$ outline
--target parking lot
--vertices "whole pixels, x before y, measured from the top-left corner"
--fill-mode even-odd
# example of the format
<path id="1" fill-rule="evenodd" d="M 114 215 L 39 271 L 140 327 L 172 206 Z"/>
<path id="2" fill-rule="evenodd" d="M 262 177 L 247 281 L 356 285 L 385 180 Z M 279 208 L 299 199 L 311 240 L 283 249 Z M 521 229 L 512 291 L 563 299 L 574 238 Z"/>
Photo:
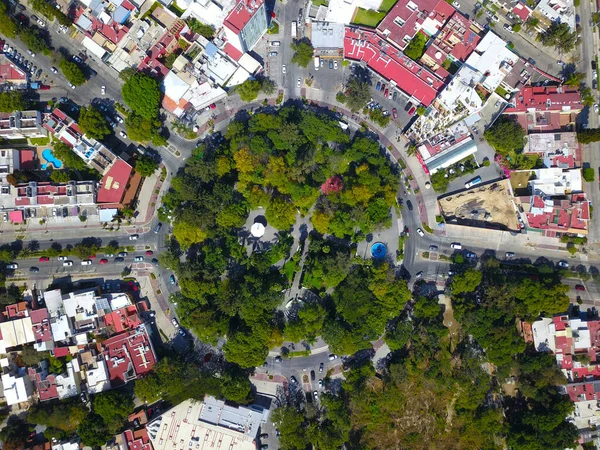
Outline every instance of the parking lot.
<path id="1" fill-rule="evenodd" d="M 400 91 L 394 87 L 390 86 L 388 82 L 372 72 L 372 84 L 371 93 L 373 101 L 377 104 L 392 117 L 392 122 L 401 129 L 416 115 L 416 105 L 408 100 L 408 98 Z M 393 118 L 393 111 L 395 107 L 397 118 Z M 410 115 L 408 112 L 414 109 Z M 387 90 L 388 96 L 385 95 Z M 379 85 L 379 91 L 377 88 Z"/>

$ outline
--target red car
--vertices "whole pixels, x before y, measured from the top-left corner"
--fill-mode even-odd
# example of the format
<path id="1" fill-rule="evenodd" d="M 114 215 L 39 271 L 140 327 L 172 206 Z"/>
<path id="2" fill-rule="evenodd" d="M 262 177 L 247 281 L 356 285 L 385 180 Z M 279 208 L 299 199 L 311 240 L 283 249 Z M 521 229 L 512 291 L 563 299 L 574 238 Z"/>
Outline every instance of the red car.
<path id="1" fill-rule="evenodd" d="M 214 109 L 212 110 L 216 109 L 216 104 L 214 103 L 210 105 L 210 109 Z"/>
<path id="2" fill-rule="evenodd" d="M 144 255 L 149 256 L 153 255 L 153 251 L 149 250 L 144 253 L 146 254 Z"/>
<path id="3" fill-rule="evenodd" d="M 585 289 L 586 288 L 582 285 L 578 284 L 579 285 L 575 285 L 575 289 L 578 291 L 584 291 Z"/>
<path id="4" fill-rule="evenodd" d="M 99 263 L 102 265 L 104 264 L 108 264 L 109 263 L 108 259 L 100 259 Z"/>
<path id="5" fill-rule="evenodd" d="M 47 262 L 49 261 L 49 257 L 44 256 L 39 258 L 39 262 Z"/>
<path id="6" fill-rule="evenodd" d="M 412 116 L 416 111 L 416 107 L 414 106 L 412 106 L 408 112 L 408 114 Z"/>
<path id="7" fill-rule="evenodd" d="M 397 109 L 395 108 L 393 108 L 392 111 L 393 118 L 396 119 L 398 117 L 397 113 Z"/>
<path id="8" fill-rule="evenodd" d="M 389 93 L 389 89 L 385 89 L 384 95 L 387 99 Z"/>

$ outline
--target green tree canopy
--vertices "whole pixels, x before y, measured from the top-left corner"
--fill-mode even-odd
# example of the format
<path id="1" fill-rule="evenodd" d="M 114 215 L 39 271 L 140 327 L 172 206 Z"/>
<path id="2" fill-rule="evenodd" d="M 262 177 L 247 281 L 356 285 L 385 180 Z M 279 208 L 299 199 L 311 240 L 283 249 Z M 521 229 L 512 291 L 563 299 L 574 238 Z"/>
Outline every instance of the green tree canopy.
<path id="1" fill-rule="evenodd" d="M 544 46 L 549 46 L 554 47 L 559 51 L 565 53 L 569 53 L 575 48 L 578 39 L 576 31 L 572 31 L 567 23 L 562 23 L 554 20 L 551 24 L 541 36 L 541 41 Z"/>
<path id="2" fill-rule="evenodd" d="M 18 30 L 18 26 L 14 19 L 7 13 L 7 5 L 3 1 L 0 5 L 0 34 L 8 38 L 15 38 Z"/>
<path id="3" fill-rule="evenodd" d="M 53 143 L 53 152 L 55 157 L 64 163 L 65 166 L 71 169 L 78 170 L 87 170 L 87 166 L 84 160 L 79 157 L 73 150 L 70 146 L 61 141 Z"/>
<path id="4" fill-rule="evenodd" d="M 123 99 L 136 116 L 152 121 L 157 117 L 160 104 L 161 96 L 158 83 L 155 79 L 147 75 L 138 72 L 127 79 L 122 88 L 122 93 Z M 128 133 L 131 134 L 132 128 L 128 127 Z M 143 142 L 150 139 L 141 139 L 137 141 Z"/>
<path id="5" fill-rule="evenodd" d="M 189 17 L 186 21 L 188 25 L 192 31 L 201 35 L 208 39 L 210 39 L 214 36 L 215 30 L 213 26 L 205 24 L 201 22 L 195 18 Z"/>
<path id="6" fill-rule="evenodd" d="M 294 53 L 291 61 L 299 66 L 306 68 L 312 61 L 313 57 L 314 49 L 310 41 L 306 38 L 302 40 L 297 40 L 293 42 L 290 46 Z"/>
<path id="7" fill-rule="evenodd" d="M 32 51 L 35 53 L 40 53 L 49 54 L 50 50 L 50 47 L 45 39 L 37 28 L 31 27 L 30 28 L 26 28 L 20 32 L 19 37 L 24 44 Z M 66 74 L 65 72 L 65 76 L 69 79 Z"/>
<path id="8" fill-rule="evenodd" d="M 112 131 L 108 124 L 106 119 L 102 112 L 95 107 L 90 105 L 81 107 L 78 124 L 84 134 L 96 140 L 102 140 L 105 136 L 109 135 Z"/>
<path id="9" fill-rule="evenodd" d="M 484 134 L 485 138 L 492 147 L 499 153 L 506 156 L 512 152 L 519 151 L 523 149 L 525 142 L 524 140 L 526 135 L 525 130 L 516 122 L 512 119 L 502 115 Z"/>
<path id="10" fill-rule="evenodd" d="M 94 412 L 101 417 L 108 431 L 112 434 L 116 434 L 123 426 L 129 414 L 133 412 L 134 405 L 131 396 L 125 393 L 117 391 L 111 391 L 98 394 L 93 397 L 93 408 Z"/>
<path id="11" fill-rule="evenodd" d="M 261 85 L 259 81 L 251 79 L 248 79 L 243 83 L 236 88 L 236 90 L 240 96 L 241 100 L 245 102 L 249 102 L 255 100 L 258 96 L 261 89 Z"/>
<path id="12" fill-rule="evenodd" d="M 345 102 L 352 112 L 356 112 L 359 111 L 365 107 L 369 101 L 371 94 L 369 83 L 357 77 L 351 77 L 348 82 L 346 92 L 345 91 L 346 98 Z"/>
<path id="13" fill-rule="evenodd" d="M 0 93 L 0 112 L 7 112 L 20 111 L 28 109 L 29 105 L 28 101 L 21 92 L 13 91 L 8 92 L 4 92 Z"/>
<path id="14" fill-rule="evenodd" d="M 79 66 L 74 62 L 67 59 L 61 59 L 58 65 L 66 79 L 71 83 L 76 86 L 83 85 L 86 81 L 85 75 Z"/>
<path id="15" fill-rule="evenodd" d="M 108 430 L 101 416 L 90 412 L 80 424 L 77 430 L 77 434 L 81 439 L 84 445 L 95 447 L 100 447 L 106 444 L 106 443 L 113 435 Z"/>
<path id="16" fill-rule="evenodd" d="M 146 154 L 138 157 L 135 162 L 135 170 L 143 176 L 148 177 L 155 173 L 158 168 L 158 163 L 152 155 Z"/>
<path id="17" fill-rule="evenodd" d="M 423 55 L 425 51 L 425 46 L 427 42 L 428 38 L 425 34 L 421 32 L 417 32 L 411 40 L 405 49 L 404 52 L 405 55 L 416 61 L 420 59 Z"/>
<path id="18" fill-rule="evenodd" d="M 161 122 L 155 118 L 149 119 L 135 113 L 130 113 L 125 120 L 125 124 L 129 138 L 134 141 L 143 143 L 152 142 L 153 144 L 158 146 L 166 144 L 166 139 L 160 134 Z"/>
<path id="19" fill-rule="evenodd" d="M 482 272 L 477 270 L 473 268 L 469 268 L 462 273 L 455 275 L 452 281 L 451 287 L 454 295 L 459 295 L 464 293 L 468 293 L 472 292 L 478 287 L 482 280 Z"/>
<path id="20" fill-rule="evenodd" d="M 11 415 L 8 419 L 7 424 L 0 431 L 0 439 L 2 439 L 4 449 L 11 450 L 20 450 L 24 446 L 28 439 L 30 434 L 30 426 L 22 419 L 15 415 Z"/>

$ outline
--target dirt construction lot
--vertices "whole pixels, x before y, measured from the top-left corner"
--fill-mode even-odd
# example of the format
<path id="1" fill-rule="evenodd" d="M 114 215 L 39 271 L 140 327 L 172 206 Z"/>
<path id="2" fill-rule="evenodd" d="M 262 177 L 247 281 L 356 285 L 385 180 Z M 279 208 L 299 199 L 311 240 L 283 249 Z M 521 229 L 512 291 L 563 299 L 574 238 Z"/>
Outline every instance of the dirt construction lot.
<path id="1" fill-rule="evenodd" d="M 514 230 L 518 229 L 518 223 L 514 205 L 509 191 L 508 180 L 502 180 L 502 181 L 478 187 L 477 186 L 467 191 L 440 199 L 439 201 L 441 209 L 446 221 L 451 222 L 454 218 L 465 221 L 483 221 L 502 225 L 510 229 Z"/>

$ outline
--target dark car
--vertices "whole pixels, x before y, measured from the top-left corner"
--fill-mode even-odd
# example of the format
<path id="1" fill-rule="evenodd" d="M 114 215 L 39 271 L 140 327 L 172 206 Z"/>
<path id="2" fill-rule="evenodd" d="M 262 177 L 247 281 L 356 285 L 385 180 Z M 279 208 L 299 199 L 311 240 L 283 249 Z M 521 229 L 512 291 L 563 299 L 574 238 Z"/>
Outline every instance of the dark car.
<path id="1" fill-rule="evenodd" d="M 266 433 L 264 433 L 260 435 L 260 438 L 263 439 L 268 439 L 269 435 Z"/>
<path id="2" fill-rule="evenodd" d="M 413 210 L 413 206 L 411 201 L 409 200 L 407 200 L 406 203 L 407 206 L 410 211 L 412 211 Z"/>
<path id="3" fill-rule="evenodd" d="M 162 227 L 162 223 L 160 222 L 159 222 L 154 229 L 154 232 L 155 234 L 159 232 Z"/>
<path id="4" fill-rule="evenodd" d="M 316 377 L 315 372 L 314 370 L 311 370 L 310 377 L 311 375 L 311 380 L 314 381 L 315 381 Z"/>
<path id="5" fill-rule="evenodd" d="M 319 373 L 322 373 L 324 369 L 324 363 L 321 362 L 319 368 Z"/>
<path id="6" fill-rule="evenodd" d="M 578 284 L 579 285 L 575 285 L 575 289 L 578 291 L 584 291 L 585 289 L 586 288 L 582 285 Z"/>
<path id="7" fill-rule="evenodd" d="M 174 285 L 176 281 L 174 276 L 172 273 L 169 278 L 170 284 L 173 284 Z"/>
<path id="8" fill-rule="evenodd" d="M 329 63 L 329 69 L 333 69 L 333 60 L 330 60 Z"/>
<path id="9" fill-rule="evenodd" d="M 154 258 L 151 261 L 151 262 L 154 266 L 158 266 L 159 264 L 159 263 L 158 259 Z"/>
<path id="10" fill-rule="evenodd" d="M 392 97 L 393 101 L 396 101 L 397 97 L 397 93 L 395 90 Z"/>
<path id="11" fill-rule="evenodd" d="M 591 63 L 592 70 L 596 70 L 596 61 L 594 60 L 592 60 Z"/>
<path id="12" fill-rule="evenodd" d="M 113 260 L 117 263 L 119 263 L 124 262 L 124 258 L 122 257 L 117 257 Z"/>
<path id="13" fill-rule="evenodd" d="M 29 270 L 29 272 L 33 273 L 37 273 L 39 272 L 39 268 L 37 267 L 30 267 Z"/>
<path id="14" fill-rule="evenodd" d="M 387 98 L 389 94 L 389 89 L 385 89 L 384 93 L 384 97 L 385 97 Z"/>
<path id="15" fill-rule="evenodd" d="M 376 85 L 376 91 L 379 91 L 381 87 L 381 83 L 379 80 Z"/>
<path id="16" fill-rule="evenodd" d="M 297 383 L 297 379 L 293 376 L 290 377 L 290 381 L 292 384 L 296 384 Z"/>

